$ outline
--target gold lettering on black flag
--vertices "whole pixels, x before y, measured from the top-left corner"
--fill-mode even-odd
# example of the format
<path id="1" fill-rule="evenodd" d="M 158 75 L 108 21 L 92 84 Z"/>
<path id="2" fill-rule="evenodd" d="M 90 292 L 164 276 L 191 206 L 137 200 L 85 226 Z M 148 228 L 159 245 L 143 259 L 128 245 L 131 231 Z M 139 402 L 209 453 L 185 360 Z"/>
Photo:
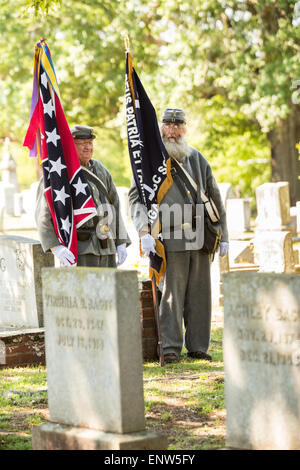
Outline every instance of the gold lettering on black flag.
<path id="1" fill-rule="evenodd" d="M 159 219 L 159 206 L 164 196 L 173 183 L 173 179 L 171 175 L 171 160 L 163 144 L 160 133 L 155 110 L 132 64 L 131 54 L 127 51 L 126 56 L 126 68 L 125 93 L 127 133 L 128 137 L 128 147 L 133 174 L 141 203 L 145 206 L 152 236 L 156 239 L 156 255 L 150 254 L 150 278 L 155 275 L 156 283 L 159 283 L 166 269 L 166 260 Z"/>

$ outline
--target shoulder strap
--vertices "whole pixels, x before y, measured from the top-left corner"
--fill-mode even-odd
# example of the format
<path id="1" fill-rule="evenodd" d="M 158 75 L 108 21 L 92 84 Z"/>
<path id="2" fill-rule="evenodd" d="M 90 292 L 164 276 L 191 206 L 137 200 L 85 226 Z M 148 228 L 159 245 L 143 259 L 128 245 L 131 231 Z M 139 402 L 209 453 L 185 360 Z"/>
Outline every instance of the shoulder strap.
<path id="1" fill-rule="evenodd" d="M 178 179 L 177 180 L 178 186 L 182 185 L 183 187 L 184 188 L 183 183 L 184 183 L 187 189 L 191 194 L 191 198 L 196 205 L 197 199 L 197 186 L 193 179 L 184 168 L 180 165 L 176 159 L 172 158 L 172 165 L 175 170 L 177 175 L 178 175 Z M 186 192 L 185 188 L 184 190 L 186 194 Z M 190 200 L 189 203 L 191 202 Z"/>
<path id="2" fill-rule="evenodd" d="M 82 167 L 82 168 L 87 174 L 88 179 L 92 180 L 93 182 L 96 186 L 99 191 L 104 195 L 110 204 L 112 204 L 111 199 L 104 184 L 99 178 L 97 175 L 96 175 L 91 171 L 85 167 Z"/>
<path id="3" fill-rule="evenodd" d="M 201 185 L 198 186 L 200 186 L 199 191 L 200 189 L 200 196 L 205 208 L 207 215 L 213 223 L 218 222 L 219 222 L 220 218 L 219 212 L 213 200 L 208 193 L 208 197 L 204 192 L 201 187 Z M 194 159 L 192 157 L 191 162 L 190 162 L 195 175 L 197 174 L 197 171 Z"/>

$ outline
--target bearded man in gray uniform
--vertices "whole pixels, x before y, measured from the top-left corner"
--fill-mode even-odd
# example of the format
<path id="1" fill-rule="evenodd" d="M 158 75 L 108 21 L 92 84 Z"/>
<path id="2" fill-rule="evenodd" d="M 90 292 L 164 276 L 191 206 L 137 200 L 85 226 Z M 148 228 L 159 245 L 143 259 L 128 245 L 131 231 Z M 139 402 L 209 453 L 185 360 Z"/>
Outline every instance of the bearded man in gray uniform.
<path id="1" fill-rule="evenodd" d="M 178 362 L 183 344 L 183 319 L 186 329 L 184 341 L 188 352 L 188 356 L 197 359 L 211 360 L 211 356 L 207 352 L 209 346 L 211 321 L 211 302 L 210 255 L 201 252 L 202 244 L 202 237 L 196 237 L 195 243 L 190 243 L 191 237 L 184 228 L 187 224 L 183 223 L 178 226 L 172 217 L 167 220 L 162 211 L 162 207 L 176 207 L 179 213 L 184 215 L 184 210 L 190 197 L 190 193 L 185 185 L 186 195 L 182 193 L 182 185 L 176 182 L 180 176 L 178 172 L 173 184 L 164 197 L 160 205 L 162 232 L 166 252 L 167 266 L 166 271 L 160 287 L 162 291 L 159 316 L 161 333 L 165 362 Z M 220 256 L 225 256 L 229 247 L 225 212 L 218 187 L 209 164 L 200 152 L 188 145 L 185 140 L 186 126 L 185 113 L 180 109 L 168 109 L 164 112 L 161 132 L 163 142 L 168 153 L 172 159 L 172 167 L 179 163 L 184 170 L 191 176 L 198 187 L 198 196 L 201 190 L 212 198 L 219 212 L 221 225 L 223 233 L 220 245 Z M 145 212 L 141 211 L 139 197 L 134 181 L 129 192 L 129 196 L 132 218 L 140 237 L 142 251 L 149 256 L 150 252 L 155 252 L 155 241 L 150 233 L 150 229 L 145 217 Z"/>
<path id="2" fill-rule="evenodd" d="M 71 130 L 78 156 L 91 192 L 98 215 L 87 221 L 77 230 L 78 266 L 103 267 L 115 267 L 122 264 L 127 256 L 126 247 L 131 243 L 119 210 L 120 204 L 116 188 L 109 172 L 99 161 L 92 159 L 93 153 L 93 140 L 95 136 L 91 127 L 87 126 L 75 125 Z M 70 266 L 74 261 L 74 256 L 69 249 L 60 244 L 55 233 L 50 211 L 44 193 L 44 185 L 41 179 L 37 193 L 36 220 L 39 237 L 44 252 L 51 250 L 63 266 Z M 110 213 L 104 213 L 104 209 L 109 209 Z M 116 264 L 116 253 L 118 259 Z"/>

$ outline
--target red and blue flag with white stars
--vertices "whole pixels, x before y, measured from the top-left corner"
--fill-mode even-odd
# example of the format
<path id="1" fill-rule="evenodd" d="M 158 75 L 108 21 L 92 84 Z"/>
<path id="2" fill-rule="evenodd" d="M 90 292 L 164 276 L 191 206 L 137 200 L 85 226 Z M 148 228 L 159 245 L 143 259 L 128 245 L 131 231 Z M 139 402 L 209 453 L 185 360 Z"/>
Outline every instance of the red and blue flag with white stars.
<path id="1" fill-rule="evenodd" d="M 91 192 L 80 164 L 75 145 L 61 105 L 56 77 L 49 49 L 45 42 L 41 41 L 37 44 L 35 52 L 34 75 L 30 122 L 23 146 L 29 147 L 31 156 L 38 156 L 42 165 L 45 196 L 50 210 L 55 231 L 60 243 L 69 249 L 75 256 L 74 265 L 77 261 L 77 237 L 76 230 L 88 220 L 97 214 Z"/>

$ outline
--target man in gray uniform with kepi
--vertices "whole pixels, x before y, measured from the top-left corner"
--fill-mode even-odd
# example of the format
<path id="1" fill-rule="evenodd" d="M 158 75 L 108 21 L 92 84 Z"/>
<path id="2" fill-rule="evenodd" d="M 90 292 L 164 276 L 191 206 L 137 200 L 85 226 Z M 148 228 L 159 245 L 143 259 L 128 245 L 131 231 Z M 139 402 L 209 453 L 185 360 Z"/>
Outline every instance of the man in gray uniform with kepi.
<path id="1" fill-rule="evenodd" d="M 92 158 L 93 154 L 93 141 L 95 137 L 92 127 L 87 126 L 75 125 L 71 130 L 78 156 L 91 192 L 98 215 L 87 221 L 77 230 L 78 266 L 103 267 L 115 267 L 122 264 L 127 256 L 126 247 L 131 243 L 119 210 L 120 206 L 118 194 L 109 171 L 98 161 Z M 50 211 L 44 193 L 44 185 L 41 179 L 37 193 L 36 220 L 40 242 L 44 251 L 51 250 L 64 266 L 70 266 L 74 260 L 74 256 L 67 248 L 60 244 L 55 233 Z M 105 210 L 110 209 L 110 214 Z"/>
<path id="2" fill-rule="evenodd" d="M 190 243 L 190 237 L 186 237 L 185 223 L 175 226 L 174 217 L 165 218 L 162 207 L 177 208 L 177 211 L 184 215 L 183 207 L 188 206 L 191 195 L 183 181 L 178 181 L 181 175 L 177 172 L 176 178 L 160 204 L 160 210 L 163 240 L 166 252 L 167 266 L 165 274 L 161 284 L 162 296 L 160 304 L 160 326 L 165 362 L 178 362 L 183 344 L 183 319 L 186 330 L 184 338 L 189 357 L 198 359 L 211 360 L 211 356 L 207 352 L 209 346 L 211 321 L 211 304 L 210 255 L 206 254 L 201 251 L 203 237 L 196 237 L 195 243 Z M 220 256 L 224 256 L 227 252 L 229 246 L 225 212 L 218 187 L 209 164 L 199 151 L 187 145 L 185 138 L 186 128 L 185 112 L 180 109 L 168 109 L 164 112 L 161 132 L 163 142 L 168 153 L 172 159 L 172 167 L 180 166 L 193 180 L 198 189 L 197 194 L 200 195 L 200 189 L 212 198 L 218 210 L 223 234 L 220 245 Z M 150 252 L 155 252 L 155 241 L 150 233 L 150 229 L 145 219 L 145 213 L 140 210 L 140 201 L 134 181 L 129 192 L 129 196 L 132 218 L 140 237 L 142 251 L 149 256 Z"/>

